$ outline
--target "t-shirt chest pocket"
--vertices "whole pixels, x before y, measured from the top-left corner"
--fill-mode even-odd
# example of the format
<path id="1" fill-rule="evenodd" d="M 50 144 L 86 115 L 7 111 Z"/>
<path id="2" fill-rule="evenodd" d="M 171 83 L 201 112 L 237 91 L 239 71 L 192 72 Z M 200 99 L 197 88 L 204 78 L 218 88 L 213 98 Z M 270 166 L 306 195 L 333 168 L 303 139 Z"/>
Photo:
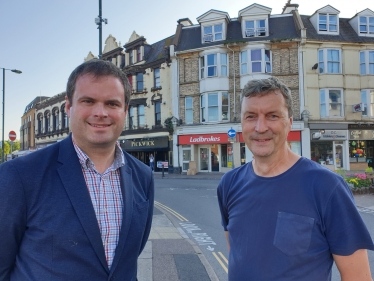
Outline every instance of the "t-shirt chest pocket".
<path id="1" fill-rule="evenodd" d="M 273 244 L 281 251 L 285 254 L 289 256 L 298 255 L 304 253 L 308 250 L 310 245 L 312 232 L 314 224 L 314 218 L 303 216 L 293 214 L 284 212 L 278 212 L 278 216 L 276 226 L 274 239 Z"/>

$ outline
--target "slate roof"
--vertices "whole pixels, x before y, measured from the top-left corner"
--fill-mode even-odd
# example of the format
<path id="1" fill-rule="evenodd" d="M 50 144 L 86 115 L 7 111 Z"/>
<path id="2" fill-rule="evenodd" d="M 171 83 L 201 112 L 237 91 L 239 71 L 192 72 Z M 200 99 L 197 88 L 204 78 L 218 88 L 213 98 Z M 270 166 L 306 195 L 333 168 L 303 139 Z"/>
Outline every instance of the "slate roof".
<path id="1" fill-rule="evenodd" d="M 36 107 L 36 104 L 44 100 L 50 98 L 46 96 L 39 96 L 35 98 L 34 98 L 32 102 L 31 102 L 25 107 L 24 114 L 26 113 L 33 108 Z"/>
<path id="2" fill-rule="evenodd" d="M 146 60 L 145 64 L 151 63 L 160 59 L 166 59 L 168 58 L 167 53 L 164 48 L 170 46 L 173 40 L 174 36 L 173 34 L 172 36 L 168 37 L 149 46 L 145 45 L 145 60 Z"/>
<path id="3" fill-rule="evenodd" d="M 352 27 L 349 22 L 350 19 L 346 18 L 339 18 L 339 35 L 334 35 L 318 34 L 314 27 L 309 19 L 311 16 L 301 15 L 301 18 L 307 33 L 307 40 L 314 39 L 320 41 L 328 41 L 343 42 L 366 43 L 374 43 L 374 37 L 359 36 Z"/>
<path id="4" fill-rule="evenodd" d="M 200 48 L 210 46 L 219 45 L 224 43 L 237 42 L 266 41 L 284 39 L 300 39 L 300 32 L 296 29 L 293 16 L 287 16 L 285 17 L 279 17 L 269 18 L 269 36 L 263 37 L 259 37 L 243 38 L 241 30 L 241 23 L 237 20 L 232 20 L 228 25 L 227 36 L 226 40 L 218 41 L 207 43 L 202 44 L 201 39 L 201 26 L 197 25 L 193 27 L 183 28 L 181 33 L 181 37 L 177 47 L 176 48 L 177 51 L 181 51 Z"/>

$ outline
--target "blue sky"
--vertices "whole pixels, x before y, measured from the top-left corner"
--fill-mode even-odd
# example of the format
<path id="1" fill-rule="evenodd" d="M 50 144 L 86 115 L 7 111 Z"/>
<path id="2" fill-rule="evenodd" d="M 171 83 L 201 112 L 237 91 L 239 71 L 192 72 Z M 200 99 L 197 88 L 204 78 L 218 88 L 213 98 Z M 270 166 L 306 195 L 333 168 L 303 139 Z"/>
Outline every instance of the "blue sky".
<path id="1" fill-rule="evenodd" d="M 98 56 L 98 31 L 93 19 L 98 16 L 99 0 L 2 0 L 0 6 L 0 68 L 20 69 L 23 74 L 16 74 L 6 70 L 5 129 L 5 140 L 10 130 L 16 131 L 18 139 L 22 115 L 27 104 L 39 95 L 52 96 L 64 91 L 68 76 L 75 67 L 80 64 L 90 51 Z M 152 0 L 135 1 L 113 0 L 102 0 L 102 11 L 103 17 L 108 19 L 108 25 L 103 25 L 103 47 L 107 36 L 111 34 L 124 45 L 134 30 L 145 37 L 148 43 L 153 43 L 174 34 L 178 19 L 188 17 L 196 25 L 196 18 L 211 9 L 215 9 L 228 12 L 231 18 L 237 17 L 238 11 L 254 3 L 246 1 L 208 0 L 203 1 L 192 0 L 188 1 Z M 374 4 L 370 1 L 360 1 L 352 2 L 337 0 L 324 1 L 320 0 L 301 0 L 290 2 L 299 4 L 299 14 L 311 15 L 318 9 L 330 4 L 341 12 L 339 17 L 352 17 L 355 13 L 367 8 L 374 10 Z M 280 14 L 287 0 L 264 0 L 256 3 L 272 8 L 272 14 Z M 0 84 L 2 90 L 2 77 Z M 2 103 L 0 109 L 2 115 Z"/>

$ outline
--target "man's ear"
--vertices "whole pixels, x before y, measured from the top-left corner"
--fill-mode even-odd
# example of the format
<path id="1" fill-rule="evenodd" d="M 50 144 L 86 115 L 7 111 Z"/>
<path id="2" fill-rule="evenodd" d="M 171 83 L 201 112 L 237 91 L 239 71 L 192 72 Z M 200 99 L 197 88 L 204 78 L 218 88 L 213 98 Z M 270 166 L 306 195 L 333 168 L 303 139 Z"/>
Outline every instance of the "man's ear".
<path id="1" fill-rule="evenodd" d="M 70 109 L 72 105 L 71 105 L 67 96 L 65 96 L 65 111 L 68 117 L 70 118 Z"/>
<path id="2" fill-rule="evenodd" d="M 129 107 L 128 103 L 127 105 L 125 105 L 124 111 L 127 112 Z"/>

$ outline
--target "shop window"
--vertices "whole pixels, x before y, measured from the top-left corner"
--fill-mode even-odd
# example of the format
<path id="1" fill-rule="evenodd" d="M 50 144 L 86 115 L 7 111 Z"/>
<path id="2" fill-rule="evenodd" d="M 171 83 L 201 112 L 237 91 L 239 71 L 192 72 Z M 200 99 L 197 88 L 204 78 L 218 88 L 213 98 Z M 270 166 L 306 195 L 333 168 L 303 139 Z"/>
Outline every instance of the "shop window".
<path id="1" fill-rule="evenodd" d="M 319 163 L 323 165 L 334 165 L 333 145 L 333 141 L 328 141 L 324 142 L 320 141 L 321 142 L 311 142 L 311 160 L 312 160 Z"/>
<path id="2" fill-rule="evenodd" d="M 183 164 L 182 162 L 183 167 L 182 167 L 184 171 L 187 171 L 189 168 L 189 163 L 191 160 L 191 146 L 189 145 L 184 145 L 182 146 Z"/>
<path id="3" fill-rule="evenodd" d="M 367 152 L 367 145 L 366 141 L 362 140 L 353 140 L 349 142 L 349 153 L 350 161 L 351 163 L 360 162 L 366 162 Z M 372 150 L 371 153 L 372 155 Z"/>

